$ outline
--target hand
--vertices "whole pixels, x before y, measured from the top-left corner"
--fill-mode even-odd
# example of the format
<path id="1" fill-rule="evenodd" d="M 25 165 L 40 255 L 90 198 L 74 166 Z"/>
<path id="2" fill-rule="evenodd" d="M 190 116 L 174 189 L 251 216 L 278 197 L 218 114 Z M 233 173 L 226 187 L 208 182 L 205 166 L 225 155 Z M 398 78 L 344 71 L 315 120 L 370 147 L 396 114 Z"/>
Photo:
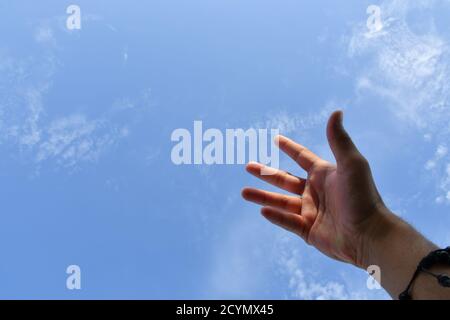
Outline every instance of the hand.
<path id="1" fill-rule="evenodd" d="M 278 136 L 276 141 L 280 149 L 298 163 L 307 173 L 307 180 L 279 170 L 273 175 L 262 175 L 261 170 L 265 166 L 255 163 L 250 163 L 247 167 L 248 172 L 269 183 L 294 194 L 296 196 L 269 192 L 252 188 L 245 188 L 242 192 L 243 197 L 247 200 L 263 206 L 262 211 L 263 216 L 273 223 L 282 227 L 302 237 L 306 242 L 332 258 L 350 263 L 365 268 L 371 237 L 379 228 L 379 222 L 384 214 L 388 212 L 375 186 L 368 161 L 360 154 L 342 125 L 343 114 L 340 110 L 332 114 L 327 125 L 327 138 L 337 164 L 335 165 L 322 159 L 306 148 L 283 136 Z"/>

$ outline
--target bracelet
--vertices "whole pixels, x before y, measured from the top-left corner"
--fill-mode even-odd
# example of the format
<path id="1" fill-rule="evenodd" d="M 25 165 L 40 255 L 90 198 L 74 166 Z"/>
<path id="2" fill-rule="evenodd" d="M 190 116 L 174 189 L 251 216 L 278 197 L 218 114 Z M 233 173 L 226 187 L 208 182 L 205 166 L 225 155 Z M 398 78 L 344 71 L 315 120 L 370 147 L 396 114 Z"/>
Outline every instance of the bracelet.
<path id="1" fill-rule="evenodd" d="M 417 277 L 421 272 L 425 273 L 436 278 L 439 285 L 443 287 L 450 287 L 450 277 L 445 274 L 436 274 L 428 270 L 435 265 L 438 264 L 450 265 L 450 246 L 445 249 L 441 249 L 430 252 L 426 257 L 422 259 L 413 275 L 413 276 L 406 289 L 399 296 L 399 300 L 413 300 L 410 292 L 412 285 Z"/>

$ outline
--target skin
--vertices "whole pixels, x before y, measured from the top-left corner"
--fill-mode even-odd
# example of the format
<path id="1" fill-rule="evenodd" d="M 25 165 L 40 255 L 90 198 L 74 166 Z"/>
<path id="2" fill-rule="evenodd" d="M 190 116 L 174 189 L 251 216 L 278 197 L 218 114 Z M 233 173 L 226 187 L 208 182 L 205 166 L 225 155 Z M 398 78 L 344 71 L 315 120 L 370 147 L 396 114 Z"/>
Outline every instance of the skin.
<path id="1" fill-rule="evenodd" d="M 336 164 L 325 161 L 303 146 L 283 136 L 277 136 L 276 142 L 280 149 L 295 161 L 308 174 L 305 179 L 280 170 L 275 170 L 274 174 L 262 175 L 263 164 L 249 163 L 246 169 L 251 174 L 292 194 L 275 193 L 253 188 L 243 188 L 242 198 L 262 206 L 261 212 L 264 217 L 274 224 L 294 233 L 329 257 L 365 269 L 371 265 L 378 265 L 381 269 L 381 284 L 394 299 L 405 289 L 421 259 L 437 247 L 404 221 L 390 211 L 384 203 L 376 187 L 368 162 L 358 150 L 343 126 L 343 111 L 336 111 L 330 117 L 326 131 L 329 144 L 336 160 Z M 412 292 L 413 299 L 450 299 L 450 289 L 439 287 L 431 276 L 421 274 L 415 282 Z M 432 271 L 450 274 L 450 269 L 445 266 L 436 266 Z"/>

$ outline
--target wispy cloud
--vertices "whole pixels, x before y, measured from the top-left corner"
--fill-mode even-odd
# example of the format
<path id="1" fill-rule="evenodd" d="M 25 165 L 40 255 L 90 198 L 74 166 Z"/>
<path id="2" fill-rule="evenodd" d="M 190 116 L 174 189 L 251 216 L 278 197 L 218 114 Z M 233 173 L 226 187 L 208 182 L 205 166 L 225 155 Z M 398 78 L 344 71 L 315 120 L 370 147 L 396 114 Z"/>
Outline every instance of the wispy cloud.
<path id="1" fill-rule="evenodd" d="M 316 260 L 320 258 L 319 256 L 312 256 L 300 252 L 300 250 L 304 251 L 304 248 L 298 248 L 299 245 L 297 241 L 293 241 L 291 237 L 284 235 L 277 240 L 276 260 L 278 264 L 279 273 L 287 280 L 289 290 L 287 296 L 289 299 L 312 300 L 338 300 L 361 299 L 367 299 L 369 296 L 365 286 L 366 282 L 362 281 L 358 284 L 348 282 L 344 275 L 339 275 L 336 269 L 333 272 L 333 279 L 328 279 L 328 276 L 324 273 L 325 269 L 321 269 L 320 274 L 314 273 L 314 269 L 312 266 Z M 360 288 L 355 290 L 349 290 L 353 287 Z"/>
<path id="2" fill-rule="evenodd" d="M 437 162 L 449 162 L 447 152 L 443 153 L 443 147 L 450 137 L 450 79 L 450 54 L 448 42 L 434 26 L 433 21 L 429 23 L 431 27 L 420 34 L 414 31 L 408 23 L 408 14 L 417 9 L 431 8 L 438 3 L 445 3 L 450 5 L 450 1 L 416 1 L 397 0 L 393 1 L 385 1 L 381 4 L 384 28 L 378 35 L 368 36 L 364 25 L 357 25 L 349 42 L 348 50 L 350 57 L 364 57 L 366 66 L 363 73 L 357 78 L 356 89 L 358 94 L 372 93 L 384 99 L 388 108 L 398 119 L 415 126 L 427 137 L 426 141 L 436 144 L 438 151 L 425 165 L 427 170 L 436 170 L 440 166 Z M 438 183 L 439 192 L 446 194 L 450 191 L 445 179 Z M 437 199 L 443 199 L 441 194 Z"/>
<path id="3" fill-rule="evenodd" d="M 43 23 L 36 29 L 34 38 L 37 43 L 42 44 L 54 46 L 56 46 L 56 39 L 55 37 L 53 28 L 48 25 L 49 24 Z"/>
<path id="4" fill-rule="evenodd" d="M 15 146 L 18 153 L 26 152 L 28 159 L 40 166 L 49 161 L 53 161 L 59 166 L 67 168 L 73 168 L 84 162 L 95 162 L 112 145 L 129 136 L 130 132 L 130 126 L 137 117 L 133 117 L 127 124 L 125 115 L 142 113 L 152 107 L 151 102 L 152 98 L 150 90 L 146 90 L 136 98 L 125 98 L 119 99 L 105 112 L 93 118 L 85 114 L 68 111 L 64 114 L 53 115 L 44 101 L 46 97 L 52 89 L 54 76 L 58 73 L 60 62 L 57 56 L 57 36 L 60 30 L 51 23 L 40 22 L 35 30 L 34 39 L 38 45 L 46 49 L 33 56 L 20 57 L 9 54 L 7 50 L 0 50 L 0 144 L 9 144 Z M 59 21 L 55 18 L 52 22 Z"/>
<path id="5" fill-rule="evenodd" d="M 275 228 L 263 221 L 261 217 L 253 215 L 243 215 L 230 225 L 229 233 L 221 237 L 220 247 L 214 249 L 213 260 L 210 277 L 211 285 L 208 292 L 220 298 L 241 297 L 264 297 L 264 293 L 268 293 L 272 291 L 281 291 L 281 295 L 287 299 L 312 300 L 331 299 L 335 300 L 358 299 L 364 299 L 372 297 L 367 289 L 364 277 L 361 282 L 359 277 L 356 282 L 347 278 L 345 274 L 340 274 L 337 268 L 328 274 L 323 259 L 327 259 L 303 243 L 293 235 L 289 235 L 283 230 Z M 279 279 L 275 282 L 269 283 L 268 279 Z M 315 265 L 321 265 L 320 269 L 315 267 Z M 348 268 L 344 264 L 342 268 Z"/>
<path id="6" fill-rule="evenodd" d="M 279 129 L 281 133 L 286 134 L 290 134 L 301 131 L 313 129 L 325 123 L 332 112 L 339 108 L 333 103 L 328 103 L 327 105 L 318 111 L 308 114 L 300 113 L 296 114 L 280 111 L 273 113 L 267 115 L 267 120 L 261 122 L 255 125 L 258 128 L 270 128 Z"/>
<path id="7" fill-rule="evenodd" d="M 43 129 L 42 133 L 43 137 L 42 141 L 37 147 L 36 161 L 40 162 L 51 159 L 55 159 L 60 164 L 66 167 L 74 167 L 78 162 L 89 161 L 96 161 L 101 153 L 108 147 L 116 142 L 117 140 L 126 136 L 126 131 L 122 130 L 118 131 L 113 128 L 108 128 L 107 124 L 101 121 L 95 120 L 89 120 L 83 115 L 76 114 L 54 120 L 47 128 Z"/>
<path id="8" fill-rule="evenodd" d="M 409 27 L 404 16 L 410 2 L 406 1 L 394 1 L 383 5 L 383 11 L 386 22 L 382 34 L 376 37 L 368 37 L 363 26 L 357 26 L 349 45 L 349 54 L 353 56 L 363 54 L 367 58 L 365 74 L 361 75 L 357 83 L 357 90 L 370 90 L 392 101 L 393 112 L 403 119 L 412 121 L 421 127 L 432 129 L 435 121 L 442 121 L 441 116 L 450 117 L 448 110 L 450 93 L 449 74 L 449 54 L 446 41 L 436 32 L 431 31 L 425 34 L 416 34 Z"/>

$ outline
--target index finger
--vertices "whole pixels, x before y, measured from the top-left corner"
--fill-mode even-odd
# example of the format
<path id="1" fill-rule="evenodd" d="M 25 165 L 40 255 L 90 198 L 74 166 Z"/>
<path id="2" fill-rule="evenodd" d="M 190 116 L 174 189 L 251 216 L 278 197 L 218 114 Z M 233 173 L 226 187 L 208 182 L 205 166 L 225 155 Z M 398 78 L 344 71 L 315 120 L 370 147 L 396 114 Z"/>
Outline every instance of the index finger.
<path id="1" fill-rule="evenodd" d="M 313 165 L 316 162 L 321 159 L 317 155 L 305 147 L 295 142 L 288 138 L 281 135 L 279 135 L 275 138 L 275 142 L 279 148 L 300 165 L 304 170 L 308 171 Z"/>

